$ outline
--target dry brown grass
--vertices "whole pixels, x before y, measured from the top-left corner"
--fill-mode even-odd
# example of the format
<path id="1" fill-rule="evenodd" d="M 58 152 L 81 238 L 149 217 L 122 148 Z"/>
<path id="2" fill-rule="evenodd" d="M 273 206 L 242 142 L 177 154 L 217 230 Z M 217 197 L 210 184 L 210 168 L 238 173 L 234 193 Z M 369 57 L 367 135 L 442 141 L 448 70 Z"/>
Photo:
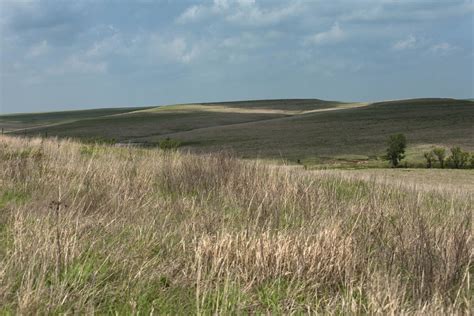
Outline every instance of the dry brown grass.
<path id="1" fill-rule="evenodd" d="M 420 190 L 370 181 L 347 179 L 334 175 L 295 172 L 291 169 L 238 160 L 225 153 L 204 155 L 87 145 L 64 141 L 1 137 L 0 143 L 0 313 L 162 313 L 166 314 L 291 313 L 447 314 L 467 314 L 471 311 L 473 255 L 472 234 L 472 193 L 466 190 L 463 195 Z"/>
<path id="2" fill-rule="evenodd" d="M 461 197 L 465 196 L 467 192 L 474 194 L 474 170 L 470 169 L 459 170 L 453 169 L 417 169 L 413 168 L 409 169 L 395 168 L 369 168 L 365 169 L 358 169 L 336 170 L 332 169 L 320 170 L 314 170 L 315 173 L 341 177 L 348 179 L 359 179 L 370 182 L 375 182 L 385 184 L 389 183 L 404 187 L 408 189 L 420 191 L 434 191 L 443 194 L 449 192 L 451 194 L 457 194 Z"/>

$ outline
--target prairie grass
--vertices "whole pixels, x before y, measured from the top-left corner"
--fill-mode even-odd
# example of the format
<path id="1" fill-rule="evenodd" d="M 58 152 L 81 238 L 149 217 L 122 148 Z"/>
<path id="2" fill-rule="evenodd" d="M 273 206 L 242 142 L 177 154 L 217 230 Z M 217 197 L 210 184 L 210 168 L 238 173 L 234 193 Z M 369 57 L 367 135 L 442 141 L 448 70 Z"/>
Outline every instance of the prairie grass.
<path id="1" fill-rule="evenodd" d="M 468 314 L 472 309 L 473 242 L 472 237 L 472 193 L 428 192 L 398 185 L 343 177 L 328 173 L 298 172 L 283 166 L 272 166 L 256 161 L 241 161 L 224 152 L 202 155 L 179 152 L 80 144 L 67 140 L 49 140 L 0 137 L 0 313 L 43 314 L 57 313 L 164 314 L 316 313 L 341 314 Z"/>

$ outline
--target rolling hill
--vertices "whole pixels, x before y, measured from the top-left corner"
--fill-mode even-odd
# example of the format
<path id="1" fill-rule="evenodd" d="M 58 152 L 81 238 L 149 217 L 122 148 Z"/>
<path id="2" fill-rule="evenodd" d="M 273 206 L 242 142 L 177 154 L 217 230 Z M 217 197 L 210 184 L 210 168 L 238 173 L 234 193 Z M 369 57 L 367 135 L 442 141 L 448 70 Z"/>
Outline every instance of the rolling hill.
<path id="1" fill-rule="evenodd" d="M 6 131 L 15 131 L 27 129 L 43 129 L 47 126 L 65 124 L 80 120 L 103 117 L 118 114 L 141 110 L 142 109 L 148 109 L 145 107 L 142 108 L 130 107 L 128 108 L 109 108 L 97 109 L 53 112 L 35 113 L 16 114 L 0 115 L 0 128 L 2 128 Z"/>
<path id="2" fill-rule="evenodd" d="M 224 148 L 232 150 L 240 156 L 248 158 L 281 158 L 289 160 L 299 159 L 308 163 L 335 160 L 363 161 L 371 159 L 383 153 L 386 140 L 389 135 L 400 132 L 406 134 L 409 144 L 409 156 L 418 157 L 423 149 L 436 145 L 448 146 L 457 145 L 469 150 L 474 150 L 473 132 L 474 112 L 474 102 L 467 100 L 443 99 L 416 99 L 369 103 L 346 103 L 313 99 L 295 99 L 291 100 L 269 100 L 188 104 L 141 108 L 111 109 L 0 116 L 0 127 L 18 126 L 12 134 L 41 135 L 82 138 L 99 137 L 118 141 L 154 144 L 167 137 L 181 141 L 185 149 L 208 152 Z"/>
<path id="3" fill-rule="evenodd" d="M 331 108 L 345 105 L 342 103 L 318 100 L 263 100 L 259 101 L 251 101 L 190 104 L 131 109 L 129 108 L 112 110 L 108 109 L 101 110 L 79 111 L 31 114 L 0 116 L 0 127 L 17 124 L 19 128 L 16 132 L 31 135 L 48 135 L 64 137 L 94 137 L 113 138 L 119 141 L 131 141 L 135 138 L 151 137 L 208 127 L 265 120 L 292 116 L 308 111 Z M 22 129 L 24 126 L 27 130 Z"/>

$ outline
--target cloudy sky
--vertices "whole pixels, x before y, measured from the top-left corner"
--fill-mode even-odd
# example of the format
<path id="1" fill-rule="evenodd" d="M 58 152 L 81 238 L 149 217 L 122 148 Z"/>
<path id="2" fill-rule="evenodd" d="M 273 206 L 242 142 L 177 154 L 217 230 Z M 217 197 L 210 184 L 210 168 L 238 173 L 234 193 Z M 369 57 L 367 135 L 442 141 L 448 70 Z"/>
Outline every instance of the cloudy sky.
<path id="1" fill-rule="evenodd" d="M 312 98 L 366 101 L 430 96 L 441 97 L 473 98 L 474 72 L 473 28 L 474 2 L 470 0 L 300 0 L 201 0 L 121 0 L 111 1 L 89 0 L 43 0 L 0 0 L 0 113 L 107 107 L 157 105 L 176 103 L 271 98 Z"/>

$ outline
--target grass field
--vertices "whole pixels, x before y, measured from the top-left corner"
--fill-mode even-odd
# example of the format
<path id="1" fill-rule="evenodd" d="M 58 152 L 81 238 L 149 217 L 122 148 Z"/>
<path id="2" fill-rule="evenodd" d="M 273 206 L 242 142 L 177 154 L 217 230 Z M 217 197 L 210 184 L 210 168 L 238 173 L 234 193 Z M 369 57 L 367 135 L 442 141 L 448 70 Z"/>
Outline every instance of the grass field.
<path id="1" fill-rule="evenodd" d="M 435 146 L 460 146 L 469 151 L 474 150 L 473 134 L 474 102 L 467 100 L 439 99 L 419 99 L 372 103 L 344 103 L 312 99 L 304 100 L 268 100 L 178 105 L 132 109 L 98 110 L 0 116 L 0 127 L 23 126 L 30 127 L 26 130 L 18 129 L 14 134 L 41 135 L 81 138 L 101 138 L 124 142 L 155 144 L 168 137 L 181 141 L 184 148 L 199 152 L 213 152 L 224 148 L 231 150 L 240 157 L 280 160 L 293 163 L 299 159 L 303 164 L 336 167 L 383 167 L 387 165 L 378 158 L 384 153 L 388 135 L 403 132 L 408 138 L 407 162 L 420 165 L 424 162 L 421 154 Z"/>
<path id="2" fill-rule="evenodd" d="M 404 170 L 390 170 L 385 181 L 382 176 L 347 174 L 360 171 L 308 171 L 292 166 L 279 166 L 237 159 L 224 152 L 198 155 L 181 152 L 82 144 L 70 141 L 2 136 L 0 143 L 0 314 L 91 314 L 244 314 L 318 313 L 341 314 L 469 314 L 472 309 L 472 274 L 474 253 L 472 234 L 472 173 L 437 170 L 417 173 L 413 183 L 437 182 L 435 175 L 459 189 L 441 191 L 406 185 Z M 400 181 L 390 181 L 391 176 L 400 177 Z"/>
<path id="3" fill-rule="evenodd" d="M 474 194 L 474 170 L 432 169 L 390 169 L 364 168 L 366 169 L 340 170 L 332 170 L 330 169 L 313 171 L 318 174 L 323 174 L 338 176 L 348 179 L 354 179 L 378 183 L 390 183 L 410 189 L 429 192 L 433 191 L 441 193 L 449 192 L 455 194 L 459 192 L 461 196 L 467 191 Z"/>
<path id="4" fill-rule="evenodd" d="M 0 314 L 304 314 L 468 314 L 472 311 L 473 233 L 474 170 L 381 168 L 388 164 L 381 160 L 389 134 L 404 133 L 408 138 L 407 160 L 412 165 L 422 165 L 422 153 L 436 146 L 458 146 L 473 151 L 474 102 L 466 100 L 425 99 L 370 103 L 345 103 L 315 100 L 271 100 L 177 105 L 158 107 L 109 109 L 0 116 L 0 125 L 8 135 L 0 135 Z M 99 138 L 125 143 L 156 144 L 168 137 L 183 142 L 179 150 L 107 145 L 88 141 Z"/>

